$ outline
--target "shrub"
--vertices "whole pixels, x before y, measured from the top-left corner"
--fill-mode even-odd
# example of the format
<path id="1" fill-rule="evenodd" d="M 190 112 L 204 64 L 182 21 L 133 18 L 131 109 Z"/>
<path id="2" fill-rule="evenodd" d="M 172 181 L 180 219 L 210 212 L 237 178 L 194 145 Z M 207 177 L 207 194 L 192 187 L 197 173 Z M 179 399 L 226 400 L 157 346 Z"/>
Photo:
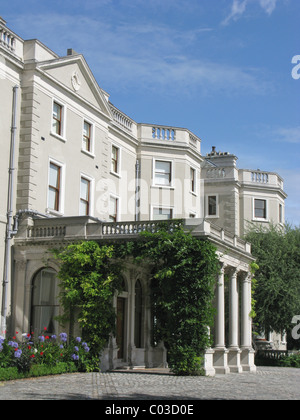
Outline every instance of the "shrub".
<path id="1" fill-rule="evenodd" d="M 33 340 L 30 334 L 23 334 L 23 339 L 21 342 L 17 341 L 15 336 L 11 339 L 6 339 L 0 338 L 0 379 L 5 380 L 16 377 L 40 376 L 44 372 L 43 374 L 52 374 L 73 371 L 89 372 L 99 370 L 99 362 L 98 357 L 91 353 L 88 343 L 82 341 L 81 337 L 68 340 L 66 333 L 61 333 L 59 337 L 47 335 L 45 330 L 45 333 L 39 336 L 37 339 Z M 6 370 L 7 374 L 2 373 Z"/>
<path id="2" fill-rule="evenodd" d="M 171 367 L 171 371 L 176 375 L 181 376 L 204 376 L 205 372 L 203 368 L 203 357 L 199 356 L 197 352 L 189 347 L 185 347 L 177 346 L 170 349 L 168 356 L 169 363 Z"/>
<path id="3" fill-rule="evenodd" d="M 280 361 L 280 366 L 285 367 L 289 367 L 300 368 L 300 352 L 287 356 L 283 357 Z"/>

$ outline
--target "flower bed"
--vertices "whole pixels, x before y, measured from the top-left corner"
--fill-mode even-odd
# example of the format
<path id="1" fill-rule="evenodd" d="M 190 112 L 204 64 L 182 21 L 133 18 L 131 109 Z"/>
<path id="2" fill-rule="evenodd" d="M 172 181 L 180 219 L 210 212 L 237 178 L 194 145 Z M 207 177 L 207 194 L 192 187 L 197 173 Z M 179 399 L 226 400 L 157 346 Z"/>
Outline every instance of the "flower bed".
<path id="1" fill-rule="evenodd" d="M 67 333 L 61 333 L 58 337 L 55 335 L 47 335 L 46 328 L 44 333 L 33 340 L 33 334 L 22 334 L 19 340 L 18 332 L 10 339 L 5 339 L 0 336 L 0 380 L 5 380 L 44 375 L 79 371 L 83 372 L 99 370 L 99 360 L 90 351 L 89 345 L 79 337 L 68 340 Z"/>

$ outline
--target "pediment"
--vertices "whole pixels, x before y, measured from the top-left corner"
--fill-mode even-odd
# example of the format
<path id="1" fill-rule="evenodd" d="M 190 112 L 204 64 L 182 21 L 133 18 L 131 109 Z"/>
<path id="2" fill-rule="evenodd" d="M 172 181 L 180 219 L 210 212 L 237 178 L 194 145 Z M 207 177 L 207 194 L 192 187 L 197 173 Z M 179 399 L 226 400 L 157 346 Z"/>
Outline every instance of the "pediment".
<path id="1" fill-rule="evenodd" d="M 77 95 L 98 109 L 110 118 L 112 118 L 105 92 L 100 88 L 84 58 L 82 55 L 73 55 L 41 63 L 37 66 L 43 73 L 56 81 L 61 85 L 63 85 Z"/>

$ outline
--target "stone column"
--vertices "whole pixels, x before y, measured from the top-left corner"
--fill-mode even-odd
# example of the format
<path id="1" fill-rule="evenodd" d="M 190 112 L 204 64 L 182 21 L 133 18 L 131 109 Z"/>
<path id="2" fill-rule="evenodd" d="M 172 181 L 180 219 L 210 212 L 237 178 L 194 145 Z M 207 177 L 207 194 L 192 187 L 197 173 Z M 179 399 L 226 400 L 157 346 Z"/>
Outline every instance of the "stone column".
<path id="1" fill-rule="evenodd" d="M 224 373 L 224 374 L 229 372 L 227 354 L 228 356 L 228 351 L 225 346 L 225 296 L 224 273 L 224 264 L 221 268 L 216 288 L 216 302 L 217 310 L 215 326 L 215 345 L 214 349 L 213 362 L 214 368 L 216 373 Z"/>
<path id="2" fill-rule="evenodd" d="M 224 266 L 222 266 L 220 273 L 218 277 L 218 280 L 216 288 L 216 309 L 217 309 L 215 329 L 215 348 L 218 349 L 218 348 L 225 349 L 225 303 L 224 270 Z"/>
<path id="3" fill-rule="evenodd" d="M 242 281 L 242 305 L 241 314 L 242 318 L 241 329 L 241 348 L 242 352 L 241 357 L 241 363 L 243 371 L 249 371 L 253 372 L 256 371 L 256 367 L 254 363 L 254 351 L 252 347 L 252 323 L 250 315 L 251 309 L 251 275 L 246 272 Z"/>
<path id="4" fill-rule="evenodd" d="M 242 368 L 240 362 L 240 356 L 241 352 L 239 348 L 239 294 L 238 289 L 237 270 L 233 267 L 229 272 L 230 280 L 229 291 L 230 295 L 229 300 L 229 345 L 228 364 L 231 372 L 235 372 L 238 373 L 242 371 Z"/>

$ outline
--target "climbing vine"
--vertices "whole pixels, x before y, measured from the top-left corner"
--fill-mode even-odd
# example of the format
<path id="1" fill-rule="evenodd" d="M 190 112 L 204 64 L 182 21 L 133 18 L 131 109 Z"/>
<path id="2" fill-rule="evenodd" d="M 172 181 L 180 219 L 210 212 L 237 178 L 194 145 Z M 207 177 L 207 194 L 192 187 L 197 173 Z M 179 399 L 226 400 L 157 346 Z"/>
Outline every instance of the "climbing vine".
<path id="1" fill-rule="evenodd" d="M 153 325 L 153 346 L 163 340 L 168 350 L 168 360 L 170 368 L 178 375 L 201 374 L 202 358 L 205 348 L 210 345 L 208 330 L 213 321 L 213 310 L 212 305 L 214 284 L 219 267 L 216 249 L 209 241 L 198 239 L 179 226 L 169 233 L 167 225 L 162 224 L 161 229 L 157 233 L 142 232 L 138 241 L 117 242 L 112 245 L 102 244 L 93 241 L 70 245 L 54 253 L 61 263 L 59 275 L 61 283 L 61 300 L 67 319 L 77 307 L 79 323 L 90 342 L 100 351 L 105 345 L 109 336 L 115 329 L 115 312 L 112 306 L 112 299 L 116 292 L 121 290 L 121 274 L 129 257 L 137 264 L 147 264 L 151 277 L 152 303 L 154 324 Z"/>

